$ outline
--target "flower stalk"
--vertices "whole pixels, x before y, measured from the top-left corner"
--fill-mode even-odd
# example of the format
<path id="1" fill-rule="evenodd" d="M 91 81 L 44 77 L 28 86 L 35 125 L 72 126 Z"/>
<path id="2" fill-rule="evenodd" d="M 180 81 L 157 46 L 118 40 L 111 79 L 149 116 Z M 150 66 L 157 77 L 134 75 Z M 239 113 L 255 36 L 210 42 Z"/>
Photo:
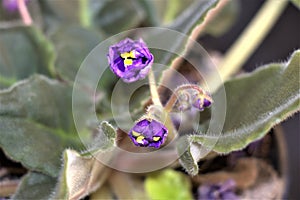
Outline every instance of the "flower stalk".
<path id="1" fill-rule="evenodd" d="M 151 68 L 149 71 L 148 77 L 150 90 L 152 100 L 154 105 L 161 106 L 162 106 L 159 96 L 156 83 L 155 77 L 153 72 Z"/>

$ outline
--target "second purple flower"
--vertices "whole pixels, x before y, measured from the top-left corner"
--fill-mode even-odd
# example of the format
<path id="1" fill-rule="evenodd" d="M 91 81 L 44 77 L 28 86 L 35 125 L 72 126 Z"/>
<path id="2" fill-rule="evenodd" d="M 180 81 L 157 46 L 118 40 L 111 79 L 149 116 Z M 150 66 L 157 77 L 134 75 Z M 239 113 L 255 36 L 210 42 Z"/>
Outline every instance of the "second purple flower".
<path id="1" fill-rule="evenodd" d="M 135 41 L 127 38 L 110 47 L 108 57 L 108 61 L 110 65 L 110 69 L 125 82 L 133 82 L 138 80 L 143 79 L 147 76 L 153 62 L 154 57 L 150 52 L 147 46 L 142 39 Z"/>
<path id="2" fill-rule="evenodd" d="M 160 148 L 161 145 L 163 145 L 167 137 L 168 131 L 168 129 L 160 122 L 156 120 L 152 119 L 142 119 L 136 123 L 134 127 L 130 130 L 128 134 L 131 139 L 136 146 Z"/>

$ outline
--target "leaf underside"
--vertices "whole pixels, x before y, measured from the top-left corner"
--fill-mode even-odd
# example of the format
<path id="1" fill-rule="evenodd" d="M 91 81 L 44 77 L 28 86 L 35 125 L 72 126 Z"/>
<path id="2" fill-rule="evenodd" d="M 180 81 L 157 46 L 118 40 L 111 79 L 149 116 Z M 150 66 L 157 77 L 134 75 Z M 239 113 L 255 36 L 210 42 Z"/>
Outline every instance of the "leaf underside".
<path id="1" fill-rule="evenodd" d="M 218 106 L 226 106 L 226 113 L 225 122 L 221 133 L 209 132 L 203 129 L 198 132 L 191 135 L 184 136 L 177 145 L 177 149 L 181 156 L 179 161 L 190 175 L 194 175 L 198 173 L 197 161 L 202 157 L 194 158 L 192 152 L 192 147 L 198 147 L 198 152 L 207 152 L 210 150 L 220 153 L 227 153 L 245 148 L 250 143 L 261 138 L 267 134 L 271 128 L 296 112 L 300 110 L 300 82 L 299 78 L 300 60 L 300 50 L 296 50 L 287 63 L 274 63 L 266 65 L 251 73 L 243 75 L 228 81 L 224 85 L 226 93 L 226 102 L 218 102 L 222 97 L 222 90 L 218 90 L 213 96 L 214 102 L 216 106 L 213 110 L 218 111 Z M 216 121 L 209 123 L 216 124 L 222 124 Z"/>
<path id="2" fill-rule="evenodd" d="M 224 126 L 221 134 L 217 133 L 209 133 L 206 135 L 192 135 L 191 139 L 196 142 L 204 142 L 204 147 L 206 142 L 217 139 L 218 140 L 212 150 L 221 153 L 228 153 L 232 151 L 241 149 L 245 147 L 250 143 L 263 137 L 271 128 L 296 112 L 300 110 L 300 82 L 299 78 L 300 60 L 300 51 L 296 50 L 293 54 L 288 62 L 268 64 L 253 72 L 230 80 L 225 83 L 225 88 L 227 100 L 226 105 L 226 117 Z M 221 91 L 217 91 L 214 97 L 217 101 Z"/>

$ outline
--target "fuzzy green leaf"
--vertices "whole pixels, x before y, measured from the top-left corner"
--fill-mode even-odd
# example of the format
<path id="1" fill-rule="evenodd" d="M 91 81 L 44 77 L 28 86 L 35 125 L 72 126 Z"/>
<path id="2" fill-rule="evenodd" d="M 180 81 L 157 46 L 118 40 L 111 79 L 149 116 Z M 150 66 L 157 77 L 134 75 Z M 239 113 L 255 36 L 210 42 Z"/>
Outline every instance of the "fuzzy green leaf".
<path id="1" fill-rule="evenodd" d="M 54 188 L 56 183 L 56 179 L 40 173 L 30 172 L 28 174 L 23 177 L 21 182 L 16 192 L 12 198 L 13 199 L 36 199 L 34 200 L 43 199 L 49 199 Z"/>
<path id="2" fill-rule="evenodd" d="M 17 27 L 5 29 L 1 29 L 0 34 L 0 88 L 4 88 L 10 86 L 18 80 L 24 79 L 35 73 L 39 73 L 47 75 L 53 74 L 53 64 L 55 56 L 53 49 L 53 47 L 40 31 L 33 27 L 19 26 L 21 27 Z"/>
<path id="3" fill-rule="evenodd" d="M 287 117 L 300 110 L 300 81 L 299 77 L 300 69 L 300 50 L 294 52 L 289 61 L 285 63 L 270 64 L 262 67 L 253 72 L 228 81 L 225 84 L 226 95 L 227 99 L 226 116 L 225 122 L 222 133 L 211 133 L 204 130 L 206 126 L 201 126 L 199 132 L 195 134 L 182 137 L 178 142 L 177 147 L 178 152 L 181 156 L 179 160 L 181 164 L 190 175 L 194 175 L 198 173 L 198 169 L 197 162 L 206 155 L 211 150 L 221 153 L 227 153 L 245 148 L 250 143 L 263 137 L 274 126 L 287 118 Z M 216 92 L 213 96 L 216 105 L 224 106 L 224 102 L 217 102 L 222 97 L 221 90 Z"/>
<path id="4" fill-rule="evenodd" d="M 193 176 L 197 174 L 199 169 L 198 167 L 197 160 L 194 158 L 190 147 L 191 143 L 188 139 L 188 137 L 181 137 L 178 142 L 177 147 L 177 151 L 179 156 L 180 155 L 179 161 L 182 166 L 187 172 L 189 174 Z"/>
<path id="5" fill-rule="evenodd" d="M 299 77 L 300 69 L 300 50 L 296 50 L 293 54 L 288 62 L 271 64 L 266 65 L 251 73 L 230 80 L 225 83 L 225 87 L 227 100 L 226 117 L 224 126 L 221 134 L 217 133 L 209 133 L 206 135 L 193 135 L 189 137 L 192 141 L 201 143 L 205 146 L 213 141 L 217 141 L 212 150 L 221 153 L 227 153 L 244 148 L 250 143 L 263 137 L 271 128 L 296 112 L 300 110 L 300 81 Z M 217 91 L 213 98 L 219 100 L 220 91 Z"/>
<path id="6" fill-rule="evenodd" d="M 189 199 L 193 199 L 191 191 L 191 185 L 188 178 L 183 174 L 170 169 L 169 169 L 156 173 L 147 176 L 145 182 L 145 188 L 147 193 L 150 198 L 151 199 L 155 200 L 156 199 L 170 199 L 177 200 L 183 199 L 187 200 Z"/>
<path id="7" fill-rule="evenodd" d="M 64 159 L 63 168 L 60 175 L 59 182 L 55 190 L 53 198 L 56 199 L 79 199 L 84 197 L 99 188 L 103 184 L 111 170 L 98 160 L 97 161 L 97 156 L 103 154 L 109 154 L 109 152 L 113 146 L 116 133 L 115 129 L 107 122 L 102 122 L 99 128 L 96 136 L 93 143 L 88 151 L 80 154 L 75 151 L 71 150 L 66 150 L 64 153 Z"/>
<path id="8" fill-rule="evenodd" d="M 71 88 L 68 86 L 41 76 L 36 75 L 22 82 L 18 83 L 6 90 L 0 91 L 0 146 L 8 156 L 12 159 L 22 163 L 26 168 L 36 171 L 42 172 L 53 177 L 57 176 L 59 171 L 61 154 L 66 147 L 80 148 L 81 144 L 76 133 L 71 111 Z"/>

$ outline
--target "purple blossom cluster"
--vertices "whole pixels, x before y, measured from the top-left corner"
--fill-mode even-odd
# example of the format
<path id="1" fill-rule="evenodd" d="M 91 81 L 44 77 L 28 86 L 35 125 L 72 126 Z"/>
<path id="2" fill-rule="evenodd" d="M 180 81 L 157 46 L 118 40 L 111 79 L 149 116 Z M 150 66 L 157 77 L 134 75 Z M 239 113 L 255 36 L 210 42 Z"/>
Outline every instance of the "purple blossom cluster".
<path id="1" fill-rule="evenodd" d="M 128 83 L 134 82 L 145 78 L 149 74 L 154 58 L 144 41 L 142 39 L 134 40 L 127 38 L 111 46 L 110 46 L 108 55 L 107 56 L 111 71 L 125 82 Z M 163 145 L 167 138 L 168 130 L 166 126 L 158 120 L 151 117 L 144 117 L 136 123 L 128 133 L 128 135 L 136 146 L 145 147 L 150 147 L 159 148 Z M 204 108 L 208 107 L 212 104 L 212 99 L 208 93 L 202 90 L 199 86 L 191 85 L 181 91 L 181 95 L 179 95 L 177 99 L 178 108 L 181 112 L 192 107 L 193 107 L 200 111 L 204 110 Z M 176 108 L 176 103 L 174 107 Z"/>

